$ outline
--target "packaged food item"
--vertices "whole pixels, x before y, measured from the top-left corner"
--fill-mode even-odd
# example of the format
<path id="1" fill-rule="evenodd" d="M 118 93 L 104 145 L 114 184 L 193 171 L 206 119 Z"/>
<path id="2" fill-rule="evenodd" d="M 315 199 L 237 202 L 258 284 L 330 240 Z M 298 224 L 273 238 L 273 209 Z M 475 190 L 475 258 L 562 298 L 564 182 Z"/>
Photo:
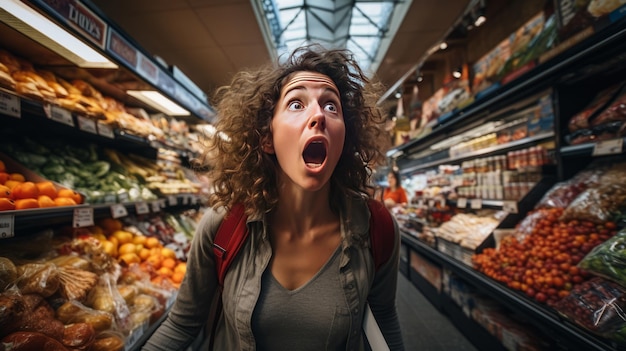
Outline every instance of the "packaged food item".
<path id="1" fill-rule="evenodd" d="M 593 248 L 581 261 L 578 266 L 594 274 L 614 281 L 626 287 L 626 231 L 622 230 L 619 233 Z"/>

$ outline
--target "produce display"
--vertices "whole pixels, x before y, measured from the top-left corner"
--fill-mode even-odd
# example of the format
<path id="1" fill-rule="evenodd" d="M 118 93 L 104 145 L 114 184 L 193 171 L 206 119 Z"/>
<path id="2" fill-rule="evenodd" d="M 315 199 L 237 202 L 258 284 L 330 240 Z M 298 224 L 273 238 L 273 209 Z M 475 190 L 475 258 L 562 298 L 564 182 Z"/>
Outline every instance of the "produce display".
<path id="1" fill-rule="evenodd" d="M 72 229 L 63 229 L 59 232 L 45 231 L 33 237 L 4 244 L 0 249 L 0 345 L 10 350 L 43 350 L 51 346 L 55 350 L 117 351 L 127 349 L 133 341 L 132 333 L 143 333 L 146 327 L 153 324 L 164 314 L 176 295 L 176 291 L 186 272 L 186 263 L 177 257 L 175 251 L 156 237 L 131 232 L 120 220 L 105 217 L 92 227 Z"/>

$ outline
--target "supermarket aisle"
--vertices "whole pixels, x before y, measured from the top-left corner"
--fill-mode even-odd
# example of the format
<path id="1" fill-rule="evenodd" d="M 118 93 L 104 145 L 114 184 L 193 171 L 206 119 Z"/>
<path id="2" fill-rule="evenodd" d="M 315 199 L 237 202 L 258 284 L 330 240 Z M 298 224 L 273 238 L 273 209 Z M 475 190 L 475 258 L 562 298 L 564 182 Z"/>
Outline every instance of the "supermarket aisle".
<path id="1" fill-rule="evenodd" d="M 476 349 L 449 320 L 446 316 L 441 314 L 417 289 L 404 275 L 399 273 L 398 286 L 397 306 L 404 339 L 405 347 L 407 351 L 412 351 L 416 350 L 425 351 L 447 351 L 451 350 L 460 351 L 476 351 Z"/>

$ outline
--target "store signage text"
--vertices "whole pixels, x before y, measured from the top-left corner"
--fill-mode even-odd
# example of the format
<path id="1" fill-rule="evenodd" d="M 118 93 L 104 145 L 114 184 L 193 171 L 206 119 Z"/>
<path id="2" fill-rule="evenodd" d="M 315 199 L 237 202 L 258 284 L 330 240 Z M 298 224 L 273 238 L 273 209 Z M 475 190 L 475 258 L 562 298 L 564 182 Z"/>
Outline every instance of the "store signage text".
<path id="1" fill-rule="evenodd" d="M 50 10 L 55 12 L 55 13 L 73 27 L 80 31 L 84 36 L 104 49 L 107 29 L 107 24 L 83 4 L 75 0 L 42 0 L 42 2 L 46 4 Z"/>

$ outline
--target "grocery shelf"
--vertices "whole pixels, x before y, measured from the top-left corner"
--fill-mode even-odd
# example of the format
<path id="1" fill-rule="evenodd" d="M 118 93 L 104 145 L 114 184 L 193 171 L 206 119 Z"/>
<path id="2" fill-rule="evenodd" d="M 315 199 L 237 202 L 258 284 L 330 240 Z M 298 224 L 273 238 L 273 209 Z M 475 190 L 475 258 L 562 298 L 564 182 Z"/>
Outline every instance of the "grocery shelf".
<path id="1" fill-rule="evenodd" d="M 626 138 L 622 138 L 620 139 L 615 139 L 598 142 L 584 143 L 584 144 L 565 146 L 560 148 L 560 155 L 563 157 L 581 157 L 602 156 L 598 154 L 603 153 L 601 149 L 601 143 L 605 145 L 610 144 L 609 147 L 613 146 L 615 148 L 612 150 L 606 150 L 604 155 L 620 154 L 624 153 L 623 145 Z"/>
<path id="2" fill-rule="evenodd" d="M 617 350 L 616 347 L 600 339 L 558 315 L 555 311 L 550 310 L 534 302 L 523 295 L 487 277 L 463 263 L 436 250 L 408 235 L 402 234 L 402 242 L 410 248 L 448 269 L 479 290 L 508 308 L 523 316 L 553 339 L 560 345 L 572 350 Z"/>
<path id="3" fill-rule="evenodd" d="M 19 210 L 5 211 L 0 211 L 0 224 L 5 226 L 0 227 L 0 239 L 9 238 L 16 236 L 21 236 L 20 233 L 28 232 L 39 229 L 60 225 L 73 225 L 75 215 L 77 210 L 92 209 L 94 219 L 109 217 L 121 217 L 132 214 L 134 215 L 152 213 L 157 213 L 166 208 L 170 209 L 181 206 L 188 207 L 198 205 L 198 199 L 196 195 L 188 194 L 179 194 L 151 201 L 138 201 L 119 203 L 95 204 L 87 204 L 75 206 L 68 206 Z M 119 213 L 120 209 L 123 213 Z"/>

